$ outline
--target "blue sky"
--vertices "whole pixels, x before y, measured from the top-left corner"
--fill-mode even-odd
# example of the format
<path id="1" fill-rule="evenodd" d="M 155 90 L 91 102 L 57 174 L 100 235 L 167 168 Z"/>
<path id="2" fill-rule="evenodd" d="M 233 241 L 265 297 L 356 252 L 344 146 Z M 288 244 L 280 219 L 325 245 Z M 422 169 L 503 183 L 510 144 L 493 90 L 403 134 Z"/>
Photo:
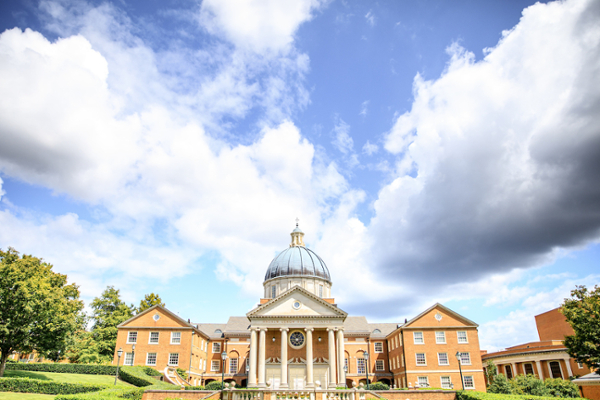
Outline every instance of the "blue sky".
<path id="1" fill-rule="evenodd" d="M 0 246 L 42 257 L 79 286 L 87 304 L 109 284 L 119 289 L 126 301 L 136 303 L 148 292 L 159 293 L 169 308 L 196 322 L 224 322 L 229 315 L 244 315 L 262 296 L 262 281 L 270 259 L 286 247 L 297 216 L 309 246 L 324 259 L 332 273 L 334 295 L 341 309 L 377 321 L 403 321 L 439 301 L 479 323 L 482 348 L 492 350 L 537 339 L 533 316 L 558 306 L 577 284 L 592 286 L 599 282 L 600 192 L 600 6 L 592 0 L 537 3 L 526 1 L 405 1 L 354 2 L 336 1 L 90 1 L 48 0 L 2 2 L 0 17 Z"/>

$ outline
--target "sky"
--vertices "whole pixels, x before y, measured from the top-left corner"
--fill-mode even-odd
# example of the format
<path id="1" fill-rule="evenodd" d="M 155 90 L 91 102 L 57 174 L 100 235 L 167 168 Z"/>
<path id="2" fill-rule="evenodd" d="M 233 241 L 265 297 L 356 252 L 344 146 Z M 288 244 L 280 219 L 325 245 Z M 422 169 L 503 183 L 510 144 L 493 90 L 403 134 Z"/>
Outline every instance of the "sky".
<path id="1" fill-rule="evenodd" d="M 123 300 L 137 304 L 146 293 L 159 293 L 169 309 L 194 322 L 225 322 L 230 315 L 243 315 L 258 303 L 269 261 L 288 246 L 297 217 L 307 243 L 328 264 L 337 305 L 351 315 L 366 315 L 371 322 L 400 322 L 439 302 L 478 323 L 481 348 L 491 351 L 538 339 L 533 316 L 559 306 L 576 285 L 595 286 L 600 278 L 600 1 L 572 0 L 541 3 L 530 1 L 482 1 L 203 0 L 98 1 L 94 0 L 8 0 L 0 4 L 0 248 L 41 257 L 78 285 L 86 305 L 110 285 L 120 290 Z"/>

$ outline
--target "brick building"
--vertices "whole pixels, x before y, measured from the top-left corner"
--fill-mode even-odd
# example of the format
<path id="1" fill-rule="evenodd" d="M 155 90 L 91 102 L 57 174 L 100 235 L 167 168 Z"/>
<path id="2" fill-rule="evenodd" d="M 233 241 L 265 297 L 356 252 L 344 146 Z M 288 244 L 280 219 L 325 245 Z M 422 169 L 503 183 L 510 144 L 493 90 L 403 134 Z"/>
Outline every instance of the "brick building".
<path id="1" fill-rule="evenodd" d="M 273 259 L 267 270 L 264 283 L 264 296 L 255 308 L 242 317 L 230 317 L 227 323 L 189 323 L 162 307 L 156 306 L 119 325 L 116 349 L 122 348 L 125 353 L 125 363 L 131 365 L 150 365 L 166 373 L 168 368 L 182 368 L 188 371 L 190 384 L 198 385 L 221 379 L 223 373 L 226 381 L 250 387 L 302 388 L 352 386 L 363 382 L 383 382 L 396 387 L 424 386 L 450 388 L 461 388 L 461 371 L 465 389 L 485 391 L 485 385 L 476 323 L 437 303 L 406 323 L 370 323 L 364 316 L 350 316 L 337 305 L 331 294 L 332 281 L 324 261 L 304 245 L 303 233 L 296 225 L 290 246 Z"/>
<path id="2" fill-rule="evenodd" d="M 533 342 L 517 345 L 498 352 L 484 354 L 482 358 L 484 363 L 491 361 L 496 365 L 498 372 L 503 374 L 509 379 L 520 374 L 529 374 L 536 375 L 539 379 L 554 378 L 567 379 L 574 376 L 581 376 L 592 372 L 584 364 L 578 363 L 569 356 L 563 343 L 564 337 L 568 335 L 573 335 L 575 332 L 557 308 L 535 316 L 536 324 L 540 341 Z"/>

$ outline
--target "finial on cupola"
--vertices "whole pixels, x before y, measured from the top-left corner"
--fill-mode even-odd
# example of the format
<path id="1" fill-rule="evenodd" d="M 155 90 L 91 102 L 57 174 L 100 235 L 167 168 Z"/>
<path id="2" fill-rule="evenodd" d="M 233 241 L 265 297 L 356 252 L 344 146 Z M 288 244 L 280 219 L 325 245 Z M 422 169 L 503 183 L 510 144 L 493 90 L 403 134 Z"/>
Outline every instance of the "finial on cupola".
<path id="1" fill-rule="evenodd" d="M 300 228 L 299 227 L 299 218 L 296 218 L 296 228 L 292 231 L 291 236 L 292 240 L 290 246 L 290 247 L 305 246 L 303 239 L 304 234 Z"/>

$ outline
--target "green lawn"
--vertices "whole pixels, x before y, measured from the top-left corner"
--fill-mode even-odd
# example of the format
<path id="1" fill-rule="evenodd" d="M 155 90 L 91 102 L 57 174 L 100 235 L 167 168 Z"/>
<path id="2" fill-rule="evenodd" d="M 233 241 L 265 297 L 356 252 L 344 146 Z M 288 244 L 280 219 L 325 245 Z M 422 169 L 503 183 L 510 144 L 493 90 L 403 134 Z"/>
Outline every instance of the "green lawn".
<path id="1" fill-rule="evenodd" d="M 54 399 L 54 395 L 33 394 L 25 393 L 2 392 L 0 392 L 0 400 L 17 400 L 21 399 L 26 400 L 50 400 Z"/>
<path id="2" fill-rule="evenodd" d="M 47 380 L 51 380 L 59 382 L 76 383 L 87 383 L 113 385 L 114 383 L 114 376 L 102 375 L 77 374 L 44 372 L 36 371 L 29 371 L 7 370 L 6 369 L 4 377 L 28 377 L 32 379 Z M 121 380 L 117 381 L 117 386 L 122 387 L 129 387 L 133 386 Z M 4 398 L 1 396 L 0 400 Z"/>

